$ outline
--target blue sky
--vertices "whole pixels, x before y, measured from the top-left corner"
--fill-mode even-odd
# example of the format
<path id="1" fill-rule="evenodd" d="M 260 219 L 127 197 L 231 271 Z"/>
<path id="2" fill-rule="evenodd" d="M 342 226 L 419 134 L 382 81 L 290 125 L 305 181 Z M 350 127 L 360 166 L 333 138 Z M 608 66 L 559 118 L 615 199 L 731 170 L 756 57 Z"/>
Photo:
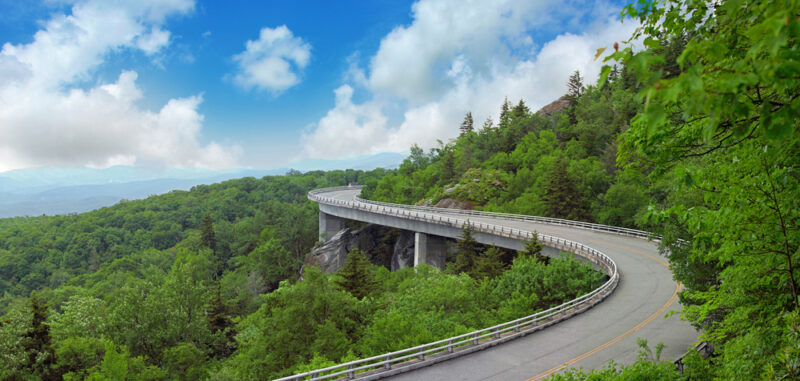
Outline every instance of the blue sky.
<path id="1" fill-rule="evenodd" d="M 120 165 L 222 168 L 275 168 L 292 161 L 311 158 L 338 159 L 377 153 L 406 151 L 411 144 L 431 147 L 456 135 L 461 118 L 470 110 L 478 121 L 496 117 L 503 98 L 524 99 L 535 110 L 564 94 L 567 76 L 575 69 L 594 79 L 602 63 L 593 59 L 594 50 L 628 38 L 636 25 L 618 22 L 622 2 L 466 0 L 285 1 L 121 0 L 41 1 L 0 0 L 0 129 L 0 171 L 39 166 L 67 167 Z"/>

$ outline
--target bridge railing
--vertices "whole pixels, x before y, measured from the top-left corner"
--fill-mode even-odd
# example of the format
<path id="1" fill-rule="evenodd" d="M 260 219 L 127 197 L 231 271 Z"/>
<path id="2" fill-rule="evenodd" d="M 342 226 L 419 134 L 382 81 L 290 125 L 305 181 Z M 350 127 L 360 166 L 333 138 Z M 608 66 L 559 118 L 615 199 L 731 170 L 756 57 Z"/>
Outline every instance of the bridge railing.
<path id="1" fill-rule="evenodd" d="M 496 212 L 480 211 L 424 206 L 397 204 L 363 199 L 356 195 L 355 199 L 361 202 L 393 207 L 403 207 L 416 210 L 421 210 L 441 213 L 463 215 L 472 215 L 525 221 L 544 224 L 557 225 L 604 232 L 650 240 L 657 242 L 661 242 L 662 236 L 649 232 L 641 230 L 600 224 L 578 221 L 555 218 Z M 325 192 L 335 190 L 359 189 L 364 186 L 359 185 L 349 187 L 327 188 L 320 190 Z M 689 241 L 682 239 L 677 239 L 678 244 L 683 245 L 688 245 Z"/>
<path id="2" fill-rule="evenodd" d="M 520 220 L 537 223 L 566 226 L 590 230 L 608 232 L 628 236 L 646 239 L 653 239 L 657 241 L 661 238 L 648 232 L 640 230 L 585 222 L 554 218 L 506 213 L 457 209 L 410 205 L 406 208 L 442 213 L 482 216 L 507 219 Z M 355 197 L 357 201 L 379 205 L 398 207 L 402 205 L 363 199 L 359 197 Z"/>
<path id="3" fill-rule="evenodd" d="M 620 277 L 616 263 L 602 252 L 580 243 L 548 235 L 538 234 L 538 239 L 548 246 L 570 251 L 600 266 L 610 278 L 601 286 L 586 294 L 549 309 L 490 327 L 436 341 L 418 346 L 290 376 L 279 379 L 279 381 L 312 379 L 317 380 L 344 378 L 353 378 L 357 374 L 373 379 L 389 375 L 395 365 L 416 366 L 438 362 L 532 333 L 581 313 L 591 308 L 611 294 L 618 284 Z M 409 208 L 403 205 L 381 204 L 358 201 L 341 200 L 322 195 L 323 193 L 354 188 L 355 187 L 338 187 L 314 190 L 308 193 L 308 198 L 313 201 L 330 205 L 340 206 L 377 213 L 450 226 L 461 229 L 470 226 L 473 230 L 521 240 L 530 240 L 537 236 L 535 232 L 460 219 L 433 215 L 423 210 Z"/>

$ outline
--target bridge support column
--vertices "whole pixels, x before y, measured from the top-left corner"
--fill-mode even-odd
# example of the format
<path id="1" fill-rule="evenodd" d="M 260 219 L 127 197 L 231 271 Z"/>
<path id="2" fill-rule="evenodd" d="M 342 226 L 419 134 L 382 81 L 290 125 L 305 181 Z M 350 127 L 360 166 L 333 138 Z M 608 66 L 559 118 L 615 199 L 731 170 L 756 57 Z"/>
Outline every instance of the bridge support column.
<path id="1" fill-rule="evenodd" d="M 446 239 L 442 237 L 416 232 L 415 237 L 414 262 L 415 267 L 422 263 L 442 269 L 444 268 L 446 254 L 447 250 Z"/>
<path id="2" fill-rule="evenodd" d="M 329 240 L 337 233 L 344 228 L 344 220 L 338 217 L 331 215 L 325 213 L 320 211 L 319 214 L 319 234 L 320 238 L 323 242 L 327 242 Z"/>

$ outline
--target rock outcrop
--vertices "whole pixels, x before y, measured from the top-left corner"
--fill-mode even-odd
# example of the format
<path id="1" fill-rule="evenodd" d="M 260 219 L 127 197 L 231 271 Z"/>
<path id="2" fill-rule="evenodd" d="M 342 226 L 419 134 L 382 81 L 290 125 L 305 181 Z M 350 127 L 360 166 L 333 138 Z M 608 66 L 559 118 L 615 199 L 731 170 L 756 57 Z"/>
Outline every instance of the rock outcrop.
<path id="1" fill-rule="evenodd" d="M 394 272 L 403 268 L 414 266 L 414 255 L 415 237 L 414 232 L 403 230 L 401 230 L 395 242 L 394 247 L 390 270 Z"/>
<path id="2" fill-rule="evenodd" d="M 570 105 L 570 98 L 565 95 L 545 106 L 540 109 L 537 113 L 546 116 L 550 116 L 559 112 L 569 107 Z"/>
<path id="3" fill-rule="evenodd" d="M 357 248 L 364 252 L 373 264 L 383 266 L 393 271 L 413 266 L 414 254 L 414 232 L 406 231 L 371 224 L 357 230 L 346 228 L 340 231 L 322 245 L 314 248 L 304 261 L 304 266 L 316 266 L 328 273 L 332 273 L 343 267 L 348 253 Z"/>
<path id="4" fill-rule="evenodd" d="M 474 210 L 474 204 L 470 202 L 464 201 L 460 201 L 450 198 L 443 198 L 436 203 L 434 207 L 443 208 L 458 209 L 467 210 Z"/>

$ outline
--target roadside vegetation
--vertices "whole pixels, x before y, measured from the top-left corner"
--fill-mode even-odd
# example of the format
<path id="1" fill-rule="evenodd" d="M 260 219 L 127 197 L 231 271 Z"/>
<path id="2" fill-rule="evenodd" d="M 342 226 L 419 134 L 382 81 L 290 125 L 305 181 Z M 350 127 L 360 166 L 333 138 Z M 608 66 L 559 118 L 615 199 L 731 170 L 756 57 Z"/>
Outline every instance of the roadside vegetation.
<path id="1" fill-rule="evenodd" d="M 260 179 L 247 178 L 120 204 L 82 215 L 0 219 L 0 379 L 259 379 L 280 376 L 427 342 L 533 313 L 590 290 L 602 282 L 601 275 L 569 257 L 542 260 L 533 243 L 524 255 L 476 246 L 465 238 L 445 271 L 424 267 L 393 272 L 369 264 L 359 252 L 349 254 L 346 266 L 333 276 L 308 267 L 298 282 L 302 260 L 317 240 L 317 206 L 305 198 L 307 190 L 356 182 L 366 184 L 361 197 L 403 203 L 434 204 L 446 200 L 477 209 L 566 218 L 648 230 L 664 236 L 662 247 L 677 281 L 683 283 L 681 316 L 696 326 L 715 351 L 708 359 L 690 351 L 683 374 L 643 343 L 636 363 L 587 372 L 578 370 L 552 377 L 557 380 L 654 379 L 800 379 L 800 124 L 799 6 L 793 1 L 654 2 L 642 0 L 625 9 L 624 15 L 643 24 L 636 34 L 644 50 L 617 43 L 598 84 L 585 84 L 577 71 L 570 79 L 563 109 L 534 113 L 522 102 L 500 101 L 500 119 L 475 123 L 467 113 L 459 136 L 427 152 L 415 146 L 398 170 L 312 172 Z"/>
<path id="2" fill-rule="evenodd" d="M 466 117 L 461 136 L 427 153 L 415 148 L 399 171 L 367 185 L 365 196 L 384 201 L 435 203 L 445 197 L 470 204 L 477 209 L 561 217 L 643 229 L 663 235 L 662 251 L 669 259 L 674 278 L 685 286 L 680 295 L 682 317 L 703 331 L 700 339 L 712 345 L 715 353 L 706 360 L 690 353 L 685 376 L 690 379 L 800 379 L 800 368 L 800 170 L 800 56 L 797 51 L 800 26 L 796 1 L 642 1 L 627 6 L 622 16 L 642 24 L 633 36 L 645 49 L 617 41 L 597 85 L 577 86 L 579 75 L 570 79 L 569 108 L 555 115 L 532 114 L 522 103 L 504 103 L 498 123 L 487 121 L 475 131 Z M 575 372 L 565 379 L 674 379 L 673 369 L 645 356 L 633 366 L 589 373 Z"/>

